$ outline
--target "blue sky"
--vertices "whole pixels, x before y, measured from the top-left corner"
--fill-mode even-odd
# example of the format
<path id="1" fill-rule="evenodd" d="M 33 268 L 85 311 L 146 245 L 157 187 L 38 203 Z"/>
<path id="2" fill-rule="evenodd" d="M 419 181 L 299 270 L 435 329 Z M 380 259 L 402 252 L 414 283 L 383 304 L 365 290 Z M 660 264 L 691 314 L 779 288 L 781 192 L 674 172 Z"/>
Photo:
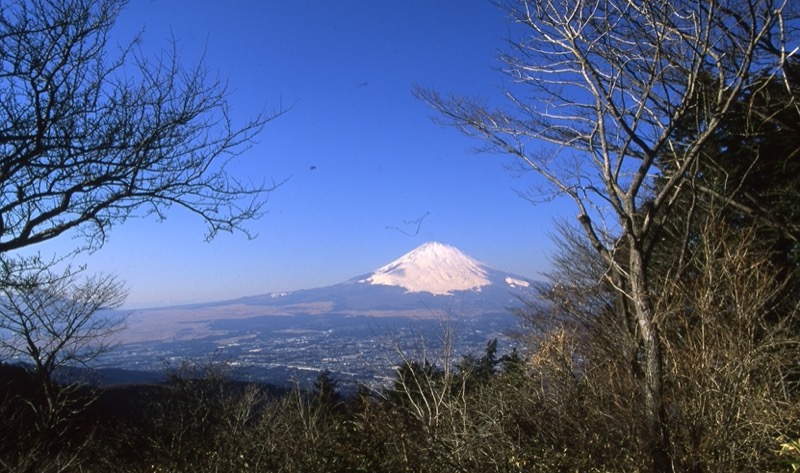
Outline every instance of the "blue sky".
<path id="1" fill-rule="evenodd" d="M 175 208 L 165 222 L 135 218 L 114 229 L 102 250 L 79 258 L 91 272 L 112 272 L 128 282 L 130 308 L 215 300 L 328 285 L 371 271 L 427 241 L 443 241 L 494 267 L 533 278 L 546 268 L 552 222 L 571 210 L 555 203 L 534 206 L 516 194 L 534 184 L 533 176 L 509 173 L 510 158 L 473 152 L 480 143 L 432 122 L 433 111 L 411 95 L 414 84 L 454 93 L 498 99 L 505 76 L 498 72 L 497 50 L 503 47 L 509 29 L 504 12 L 483 0 L 406 0 L 276 1 L 148 0 L 131 2 L 119 19 L 114 39 L 123 42 L 142 30 L 140 46 L 146 55 L 168 47 L 170 36 L 176 38 L 183 63 L 191 65 L 204 55 L 207 66 L 228 82 L 234 119 L 241 121 L 260 111 L 291 107 L 289 112 L 268 124 L 255 145 L 230 167 L 234 175 L 288 181 L 272 194 L 264 217 L 247 225 L 257 238 L 224 234 L 206 244 L 203 222 Z M 68 238 L 34 248 L 46 254 L 59 252 L 76 243 Z M 417 234 L 413 221 L 424 216 Z"/>

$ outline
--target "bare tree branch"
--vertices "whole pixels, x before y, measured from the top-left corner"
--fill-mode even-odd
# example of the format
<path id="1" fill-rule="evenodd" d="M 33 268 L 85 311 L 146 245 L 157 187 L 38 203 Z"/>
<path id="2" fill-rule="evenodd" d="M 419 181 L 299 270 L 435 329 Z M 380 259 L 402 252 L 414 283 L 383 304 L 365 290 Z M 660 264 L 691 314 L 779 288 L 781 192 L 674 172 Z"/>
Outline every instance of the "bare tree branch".
<path id="1" fill-rule="evenodd" d="M 0 350 L 6 359 L 18 359 L 32 365 L 39 380 L 44 383 L 52 382 L 55 372 L 61 368 L 87 366 L 111 347 L 111 336 L 122 327 L 124 320 L 119 314 L 103 314 L 102 311 L 119 307 L 127 297 L 127 290 L 115 277 L 106 275 L 83 276 L 81 271 L 68 268 L 62 272 L 55 272 L 49 264 L 36 258 L 27 260 L 2 260 L 2 283 L 0 287 Z"/>
<path id="2" fill-rule="evenodd" d="M 155 58 L 145 58 L 131 45 L 116 52 L 109 44 L 109 33 L 126 0 L 102 0 L 57 2 L 12 0 L 0 12 L 0 90 L 0 220 L 0 253 L 45 241 L 75 229 L 90 248 L 103 244 L 108 229 L 135 214 L 154 214 L 161 219 L 173 204 L 187 209 L 206 221 L 208 239 L 223 231 L 244 230 L 243 223 L 262 215 L 267 194 L 276 187 L 276 183 L 239 181 L 225 170 L 229 159 L 247 150 L 264 125 L 283 111 L 258 115 L 241 125 L 233 125 L 225 84 L 212 77 L 202 62 L 192 69 L 180 65 L 175 47 Z"/>

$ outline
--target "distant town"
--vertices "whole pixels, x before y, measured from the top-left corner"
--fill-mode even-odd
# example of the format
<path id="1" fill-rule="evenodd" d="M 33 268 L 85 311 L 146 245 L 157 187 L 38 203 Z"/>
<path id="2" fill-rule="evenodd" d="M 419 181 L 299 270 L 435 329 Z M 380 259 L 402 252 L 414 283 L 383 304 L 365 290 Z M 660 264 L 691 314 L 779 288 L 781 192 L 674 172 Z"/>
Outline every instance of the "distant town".
<path id="1" fill-rule="evenodd" d="M 509 334 L 517 324 L 515 317 L 507 313 L 459 319 L 419 320 L 396 318 L 349 317 L 330 315 L 313 316 L 263 317 L 248 320 L 222 321 L 215 322 L 215 328 L 225 329 L 225 335 L 192 340 L 142 342 L 122 345 L 106 354 L 102 361 L 102 368 L 116 368 L 134 372 L 159 374 L 184 360 L 228 362 L 238 378 L 280 385 L 297 384 L 308 387 L 320 372 L 328 369 L 343 387 L 354 387 L 361 383 L 375 389 L 386 384 L 403 358 L 416 359 L 424 358 L 439 363 L 448 354 L 455 360 L 466 354 L 475 354 L 490 340 L 497 338 L 502 352 L 513 345 Z M 137 380 L 132 373 L 128 381 L 123 373 L 103 382 L 120 383 Z"/>

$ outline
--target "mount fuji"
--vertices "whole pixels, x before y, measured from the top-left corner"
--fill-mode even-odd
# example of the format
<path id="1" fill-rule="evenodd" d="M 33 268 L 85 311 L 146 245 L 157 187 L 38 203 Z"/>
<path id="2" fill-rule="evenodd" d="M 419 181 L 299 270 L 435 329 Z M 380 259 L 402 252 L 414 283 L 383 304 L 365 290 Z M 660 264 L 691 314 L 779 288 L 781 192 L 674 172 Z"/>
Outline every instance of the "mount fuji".
<path id="1" fill-rule="evenodd" d="M 472 316 L 487 312 L 504 312 L 521 297 L 533 295 L 533 284 L 526 278 L 494 269 L 474 259 L 452 246 L 437 242 L 428 242 L 369 274 L 362 275 L 332 286 L 284 293 L 276 293 L 239 299 L 241 303 L 274 306 L 329 301 L 332 313 L 346 313 L 352 315 L 405 315 L 424 317 L 426 312 L 431 316 L 441 316 L 441 310 L 451 311 L 453 316 Z"/>
<path id="2" fill-rule="evenodd" d="M 427 242 L 375 271 L 331 286 L 287 292 L 263 294 L 220 302 L 134 311 L 128 318 L 128 327 L 122 335 L 123 343 L 129 341 L 196 339 L 215 333 L 214 327 L 220 321 L 282 316 L 323 316 L 412 317 L 416 319 L 433 319 L 445 317 L 458 319 L 479 317 L 485 315 L 508 314 L 509 307 L 521 305 L 520 298 L 532 298 L 535 294 L 535 284 L 524 277 L 497 270 L 465 254 L 453 246 L 437 242 Z"/>
<path id="3" fill-rule="evenodd" d="M 360 283 L 366 283 L 376 285 L 399 286 L 410 292 L 428 292 L 434 295 L 451 295 L 454 291 L 477 290 L 492 283 L 487 278 L 487 268 L 453 247 L 437 242 L 426 243 L 395 261 L 373 272 L 368 278 L 359 280 Z"/>

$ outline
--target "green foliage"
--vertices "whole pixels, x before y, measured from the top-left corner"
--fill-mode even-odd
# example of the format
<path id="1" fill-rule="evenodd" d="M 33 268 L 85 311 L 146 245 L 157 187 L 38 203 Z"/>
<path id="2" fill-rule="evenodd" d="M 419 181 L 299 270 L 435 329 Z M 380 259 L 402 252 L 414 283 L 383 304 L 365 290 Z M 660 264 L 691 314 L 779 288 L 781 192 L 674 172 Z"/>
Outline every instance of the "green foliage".
<path id="1" fill-rule="evenodd" d="M 476 358 L 471 355 L 465 355 L 462 359 L 459 367 L 463 377 L 464 376 L 470 379 L 471 384 L 478 383 L 486 383 L 495 375 L 495 371 L 499 361 L 497 358 L 497 339 L 491 339 L 487 344 L 484 355 L 480 358 Z"/>

